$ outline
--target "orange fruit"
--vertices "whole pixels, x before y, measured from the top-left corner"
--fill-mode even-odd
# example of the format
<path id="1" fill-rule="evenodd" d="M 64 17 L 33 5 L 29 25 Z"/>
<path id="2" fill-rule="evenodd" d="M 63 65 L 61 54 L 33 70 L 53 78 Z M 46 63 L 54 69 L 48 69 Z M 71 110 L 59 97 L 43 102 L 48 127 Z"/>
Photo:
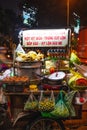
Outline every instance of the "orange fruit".
<path id="1" fill-rule="evenodd" d="M 50 75 L 51 74 L 55 72 L 55 68 L 53 67 L 51 67 L 49 71 L 50 71 Z"/>

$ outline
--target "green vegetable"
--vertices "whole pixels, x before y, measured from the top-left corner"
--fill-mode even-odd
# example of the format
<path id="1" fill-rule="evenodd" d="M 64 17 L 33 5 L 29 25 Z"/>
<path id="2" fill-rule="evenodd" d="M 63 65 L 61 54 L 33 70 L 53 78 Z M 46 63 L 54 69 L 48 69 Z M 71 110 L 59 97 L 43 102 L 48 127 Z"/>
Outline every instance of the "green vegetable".
<path id="1" fill-rule="evenodd" d="M 56 116 L 59 117 L 68 117 L 69 115 L 69 111 L 67 107 L 63 101 L 61 99 L 57 104 L 54 110 L 54 111 L 51 112 L 52 115 L 56 117 Z"/>
<path id="2" fill-rule="evenodd" d="M 77 91 L 71 91 L 67 93 L 66 92 L 64 99 L 70 113 L 70 116 L 73 117 L 76 115 L 74 107 L 72 103 L 74 96 Z"/>
<path id="3" fill-rule="evenodd" d="M 72 64 L 75 63 L 80 64 L 81 63 L 79 58 L 73 51 L 70 56 L 70 66 L 74 65 Z"/>
<path id="4" fill-rule="evenodd" d="M 64 117 L 65 118 L 69 116 L 69 111 L 64 101 L 64 98 L 63 93 L 64 92 L 60 91 L 59 96 L 61 98 L 57 98 L 59 99 L 56 104 L 55 107 L 55 109 L 50 113 L 55 117 Z"/>
<path id="5" fill-rule="evenodd" d="M 32 110 L 37 109 L 38 105 L 38 102 L 34 101 L 30 102 L 28 101 L 25 103 L 24 110 Z"/>
<path id="6" fill-rule="evenodd" d="M 46 98 L 41 101 L 39 101 L 39 111 L 52 111 L 54 108 L 55 104 L 54 100 L 47 98 Z"/>

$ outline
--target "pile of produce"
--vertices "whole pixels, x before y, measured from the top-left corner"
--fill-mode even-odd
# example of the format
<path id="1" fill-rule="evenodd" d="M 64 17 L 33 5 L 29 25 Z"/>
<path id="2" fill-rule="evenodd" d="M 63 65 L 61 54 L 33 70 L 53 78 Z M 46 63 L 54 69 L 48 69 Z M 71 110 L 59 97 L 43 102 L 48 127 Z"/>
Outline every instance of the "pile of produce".
<path id="1" fill-rule="evenodd" d="M 38 86 L 36 84 L 32 84 L 30 85 L 29 86 L 29 90 L 36 91 L 38 90 Z"/>
<path id="2" fill-rule="evenodd" d="M 37 109 L 38 104 L 37 101 L 33 101 L 31 102 L 27 101 L 24 107 L 24 110 L 33 110 Z"/>
<path id="3" fill-rule="evenodd" d="M 56 102 L 57 102 L 55 106 L 55 109 L 50 113 L 55 117 L 65 117 L 65 118 L 69 116 L 69 110 L 65 102 L 64 97 L 65 97 L 65 93 L 62 91 L 60 91 Z"/>
<path id="4" fill-rule="evenodd" d="M 43 59 L 44 58 L 44 54 L 43 54 L 39 52 L 38 53 L 34 51 L 30 51 L 27 53 L 17 52 L 16 55 L 16 60 L 19 61 L 39 61 Z"/>
<path id="5" fill-rule="evenodd" d="M 54 101 L 48 98 L 47 98 L 43 99 L 43 100 L 39 102 L 39 111 L 52 111 L 54 109 L 55 103 Z"/>
<path id="6" fill-rule="evenodd" d="M 38 106 L 38 102 L 33 93 L 31 93 L 28 98 L 24 106 L 24 110 L 26 111 L 31 110 L 37 110 Z"/>
<path id="7" fill-rule="evenodd" d="M 5 83 L 24 83 L 29 81 L 29 77 L 27 76 L 13 76 L 9 77 L 5 77 L 2 81 Z"/>

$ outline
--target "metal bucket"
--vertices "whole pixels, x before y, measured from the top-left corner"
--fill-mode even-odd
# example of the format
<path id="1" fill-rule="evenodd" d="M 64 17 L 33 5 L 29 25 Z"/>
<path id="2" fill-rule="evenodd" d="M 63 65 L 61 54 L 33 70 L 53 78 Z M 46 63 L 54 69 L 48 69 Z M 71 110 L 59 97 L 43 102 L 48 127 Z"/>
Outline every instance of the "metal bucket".
<path id="1" fill-rule="evenodd" d="M 24 75 L 29 77 L 30 80 L 38 79 L 37 78 L 34 74 L 34 73 L 38 73 L 40 76 L 41 72 L 42 62 L 40 61 L 37 62 L 21 62 L 16 65 L 20 66 L 17 68 L 17 75 L 20 76 L 24 76 Z"/>

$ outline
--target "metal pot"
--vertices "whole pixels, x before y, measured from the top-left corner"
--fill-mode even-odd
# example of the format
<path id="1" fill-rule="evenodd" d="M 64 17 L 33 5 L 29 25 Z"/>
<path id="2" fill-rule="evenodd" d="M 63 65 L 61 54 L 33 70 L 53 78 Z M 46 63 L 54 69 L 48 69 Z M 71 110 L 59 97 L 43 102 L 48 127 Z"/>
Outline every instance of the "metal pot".
<path id="1" fill-rule="evenodd" d="M 54 85 L 58 84 L 56 85 L 62 84 L 62 81 L 65 77 L 65 73 L 63 72 L 54 72 L 53 74 L 47 75 L 40 75 L 36 73 L 35 72 L 36 76 L 38 76 L 42 82 L 42 83 L 46 84 L 44 83 Z M 60 74 L 61 74 L 61 75 L 60 76 Z"/>

